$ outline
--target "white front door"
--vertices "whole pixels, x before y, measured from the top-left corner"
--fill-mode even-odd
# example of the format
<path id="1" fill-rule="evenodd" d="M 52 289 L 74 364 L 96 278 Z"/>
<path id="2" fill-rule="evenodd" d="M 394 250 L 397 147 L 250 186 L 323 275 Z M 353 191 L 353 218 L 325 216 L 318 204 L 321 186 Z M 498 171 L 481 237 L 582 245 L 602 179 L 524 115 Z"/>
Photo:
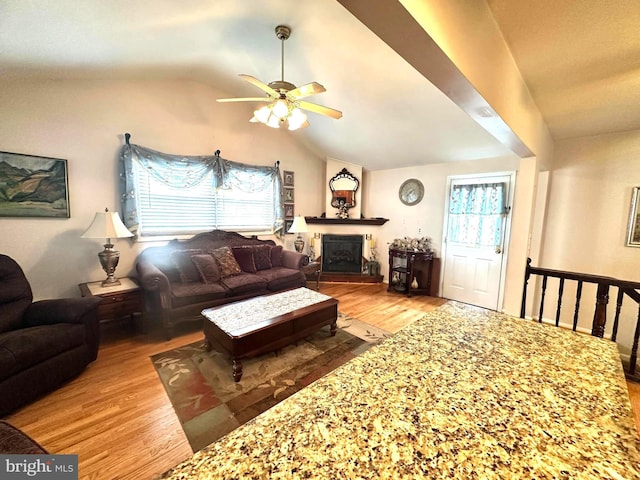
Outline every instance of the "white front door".
<path id="1" fill-rule="evenodd" d="M 442 293 L 445 298 L 495 310 L 501 306 L 506 255 L 505 247 L 508 243 L 509 212 L 513 196 L 512 186 L 514 182 L 515 173 L 467 177 L 449 177 L 449 194 L 445 212 L 443 249 L 444 265 L 443 270 Z"/>

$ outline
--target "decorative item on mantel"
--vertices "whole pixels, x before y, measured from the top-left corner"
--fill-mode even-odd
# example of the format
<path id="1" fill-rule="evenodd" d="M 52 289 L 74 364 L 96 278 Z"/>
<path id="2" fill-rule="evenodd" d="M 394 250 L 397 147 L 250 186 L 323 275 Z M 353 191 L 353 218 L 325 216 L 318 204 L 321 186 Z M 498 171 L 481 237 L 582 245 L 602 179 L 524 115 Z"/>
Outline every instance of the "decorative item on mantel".
<path id="1" fill-rule="evenodd" d="M 421 252 L 428 252 L 432 251 L 432 241 L 430 237 L 415 238 L 405 237 L 401 239 L 396 239 L 390 244 L 390 248 L 399 250 L 403 250 Z"/>
<path id="2" fill-rule="evenodd" d="M 343 200 L 341 203 L 339 207 L 339 211 L 336 214 L 337 217 L 341 219 L 348 219 L 349 217 L 348 208 Z"/>

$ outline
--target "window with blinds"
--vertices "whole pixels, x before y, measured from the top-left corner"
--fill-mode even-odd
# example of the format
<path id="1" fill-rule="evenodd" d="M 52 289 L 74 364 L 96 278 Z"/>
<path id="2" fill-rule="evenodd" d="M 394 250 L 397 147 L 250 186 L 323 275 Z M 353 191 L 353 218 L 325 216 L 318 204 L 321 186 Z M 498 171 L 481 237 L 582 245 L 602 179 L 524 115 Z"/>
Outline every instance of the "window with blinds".
<path id="1" fill-rule="evenodd" d="M 188 188 L 174 188 L 156 179 L 138 164 L 134 161 L 134 173 L 138 196 L 139 235 L 145 236 L 190 235 L 214 229 L 237 231 L 273 231 L 276 201 L 275 188 L 268 188 L 258 192 L 245 192 L 233 187 L 216 189 L 212 172 L 207 173 L 200 183 Z"/>

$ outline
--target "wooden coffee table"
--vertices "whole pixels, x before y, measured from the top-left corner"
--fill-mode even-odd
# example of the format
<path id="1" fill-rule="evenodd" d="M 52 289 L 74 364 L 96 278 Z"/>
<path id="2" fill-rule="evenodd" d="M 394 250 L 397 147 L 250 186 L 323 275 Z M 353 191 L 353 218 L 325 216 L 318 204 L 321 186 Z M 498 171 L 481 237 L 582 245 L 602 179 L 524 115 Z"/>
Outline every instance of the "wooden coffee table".
<path id="1" fill-rule="evenodd" d="M 206 350 L 210 350 L 214 343 L 231 355 L 233 377 L 236 382 L 240 381 L 242 374 L 242 359 L 270 352 L 288 345 L 307 336 L 326 325 L 330 325 L 330 335 L 334 336 L 336 332 L 337 310 L 338 300 L 304 287 L 274 294 L 262 296 L 218 307 L 209 308 L 202 311 L 204 318 L 203 326 Z"/>

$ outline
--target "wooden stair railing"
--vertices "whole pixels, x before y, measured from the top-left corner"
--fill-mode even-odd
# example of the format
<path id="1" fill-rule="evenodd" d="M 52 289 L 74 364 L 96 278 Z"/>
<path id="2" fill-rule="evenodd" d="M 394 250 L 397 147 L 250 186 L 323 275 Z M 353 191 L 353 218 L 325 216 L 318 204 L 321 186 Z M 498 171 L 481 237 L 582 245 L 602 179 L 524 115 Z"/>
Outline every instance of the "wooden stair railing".
<path id="1" fill-rule="evenodd" d="M 603 337 L 607 320 L 607 306 L 609 302 L 609 294 L 611 287 L 617 288 L 616 306 L 611 341 L 616 341 L 620 318 L 620 314 L 623 302 L 625 296 L 633 300 L 638 306 L 638 313 L 629 363 L 626 372 L 627 377 L 636 380 L 640 380 L 640 376 L 636 378 L 636 364 L 638 356 L 638 346 L 640 335 L 640 288 L 640 282 L 634 282 L 602 276 L 536 267 L 531 266 L 531 259 L 528 257 L 525 274 L 520 315 L 521 319 L 525 317 L 528 282 L 532 275 L 542 276 L 542 281 L 538 314 L 538 322 L 542 324 L 545 297 L 549 278 L 559 278 L 558 297 L 555 315 L 555 326 L 559 326 L 565 283 L 566 280 L 577 281 L 572 330 L 576 331 L 578 323 L 583 284 L 588 283 L 597 285 L 595 310 L 590 334 L 597 337 Z"/>

